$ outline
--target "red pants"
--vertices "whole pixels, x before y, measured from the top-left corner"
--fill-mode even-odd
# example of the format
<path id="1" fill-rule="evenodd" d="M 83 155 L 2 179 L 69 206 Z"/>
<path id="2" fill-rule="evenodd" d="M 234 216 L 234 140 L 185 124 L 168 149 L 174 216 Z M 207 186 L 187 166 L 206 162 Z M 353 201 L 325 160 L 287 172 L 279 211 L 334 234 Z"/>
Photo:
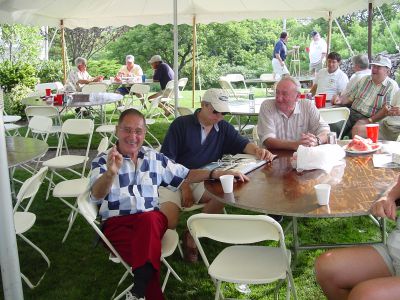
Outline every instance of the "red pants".
<path id="1" fill-rule="evenodd" d="M 133 270 L 144 265 L 145 263 L 150 262 L 156 271 L 150 281 L 147 287 L 145 296 L 147 300 L 155 300 L 164 299 L 161 289 L 160 280 L 161 241 L 168 225 L 167 217 L 159 211 L 147 212 L 124 216 L 113 217 L 106 220 L 103 232 L 124 260 L 131 266 Z"/>

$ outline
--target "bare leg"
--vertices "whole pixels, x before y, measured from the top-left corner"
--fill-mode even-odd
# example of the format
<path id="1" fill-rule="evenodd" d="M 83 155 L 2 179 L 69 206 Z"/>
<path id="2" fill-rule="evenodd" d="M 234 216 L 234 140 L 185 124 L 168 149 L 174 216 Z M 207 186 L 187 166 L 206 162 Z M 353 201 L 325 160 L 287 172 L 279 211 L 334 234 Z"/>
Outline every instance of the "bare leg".
<path id="1" fill-rule="evenodd" d="M 347 299 L 353 288 L 364 281 L 382 277 L 390 278 L 391 275 L 383 259 L 377 251 L 372 247 L 366 246 L 364 247 L 354 247 L 342 249 L 336 249 L 325 253 L 318 257 L 315 264 L 316 278 L 322 289 L 328 299 Z"/>
<path id="2" fill-rule="evenodd" d="M 225 204 L 213 198 L 211 194 L 206 191 L 205 191 L 200 201 L 198 202 L 205 204 L 205 205 L 202 211 L 203 213 L 214 214 L 218 214 L 223 212 L 224 205 Z"/>
<path id="3" fill-rule="evenodd" d="M 384 277 L 365 281 L 355 286 L 352 290 L 349 296 L 348 300 L 371 300 L 380 299 L 391 300 L 395 300 L 399 299 L 400 291 L 400 277 Z"/>
<path id="4" fill-rule="evenodd" d="M 160 204 L 160 211 L 167 217 L 168 221 L 168 228 L 170 229 L 174 229 L 177 227 L 178 223 L 179 216 L 180 212 L 180 209 L 175 203 L 168 201 Z"/>

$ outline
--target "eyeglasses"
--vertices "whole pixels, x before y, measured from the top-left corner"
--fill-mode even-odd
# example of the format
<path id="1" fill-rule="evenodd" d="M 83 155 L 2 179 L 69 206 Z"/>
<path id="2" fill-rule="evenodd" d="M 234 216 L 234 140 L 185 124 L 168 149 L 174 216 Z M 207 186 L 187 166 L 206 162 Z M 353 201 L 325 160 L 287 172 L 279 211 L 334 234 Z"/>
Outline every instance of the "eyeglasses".
<path id="1" fill-rule="evenodd" d="M 145 131 L 141 129 L 135 129 L 128 127 L 120 127 L 119 130 L 126 134 L 133 134 L 133 133 L 138 136 L 144 135 Z"/>
<path id="2" fill-rule="evenodd" d="M 227 112 L 219 112 L 214 109 L 213 112 L 213 114 L 217 114 L 222 113 L 220 114 L 224 116 L 228 114 Z"/>

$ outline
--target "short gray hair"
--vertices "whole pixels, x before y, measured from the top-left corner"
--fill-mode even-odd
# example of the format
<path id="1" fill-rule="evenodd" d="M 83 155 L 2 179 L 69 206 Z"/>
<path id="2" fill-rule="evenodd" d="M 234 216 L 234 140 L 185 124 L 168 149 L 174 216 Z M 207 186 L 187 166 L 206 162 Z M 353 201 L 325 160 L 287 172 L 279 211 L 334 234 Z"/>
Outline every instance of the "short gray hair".
<path id="1" fill-rule="evenodd" d="M 82 64 L 87 65 L 87 61 L 86 59 L 81 57 L 77 57 L 75 60 L 75 65 L 78 66 Z"/>
<path id="2" fill-rule="evenodd" d="M 293 83 L 296 87 L 296 91 L 299 93 L 301 93 L 301 85 L 299 81 L 295 78 L 291 76 L 283 76 L 282 79 L 281 79 L 276 83 L 278 84 L 282 81 L 289 81 Z"/>
<path id="3" fill-rule="evenodd" d="M 134 56 L 132 55 L 127 55 L 125 59 L 126 61 L 130 60 L 134 61 Z"/>
<path id="4" fill-rule="evenodd" d="M 353 65 L 357 65 L 363 70 L 368 68 L 369 66 L 369 60 L 367 55 L 365 54 L 361 54 L 353 56 L 351 60 Z"/>

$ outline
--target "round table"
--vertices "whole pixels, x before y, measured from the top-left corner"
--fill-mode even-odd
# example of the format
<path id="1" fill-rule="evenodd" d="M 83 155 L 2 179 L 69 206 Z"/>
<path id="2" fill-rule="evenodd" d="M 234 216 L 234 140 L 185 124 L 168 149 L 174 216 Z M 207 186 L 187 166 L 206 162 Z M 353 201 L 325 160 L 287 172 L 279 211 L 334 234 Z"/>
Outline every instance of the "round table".
<path id="1" fill-rule="evenodd" d="M 48 144 L 41 140 L 33 138 L 28 138 L 16 136 L 5 136 L 7 153 L 8 167 L 11 168 L 28 162 L 40 157 L 46 153 L 48 149 Z"/>

